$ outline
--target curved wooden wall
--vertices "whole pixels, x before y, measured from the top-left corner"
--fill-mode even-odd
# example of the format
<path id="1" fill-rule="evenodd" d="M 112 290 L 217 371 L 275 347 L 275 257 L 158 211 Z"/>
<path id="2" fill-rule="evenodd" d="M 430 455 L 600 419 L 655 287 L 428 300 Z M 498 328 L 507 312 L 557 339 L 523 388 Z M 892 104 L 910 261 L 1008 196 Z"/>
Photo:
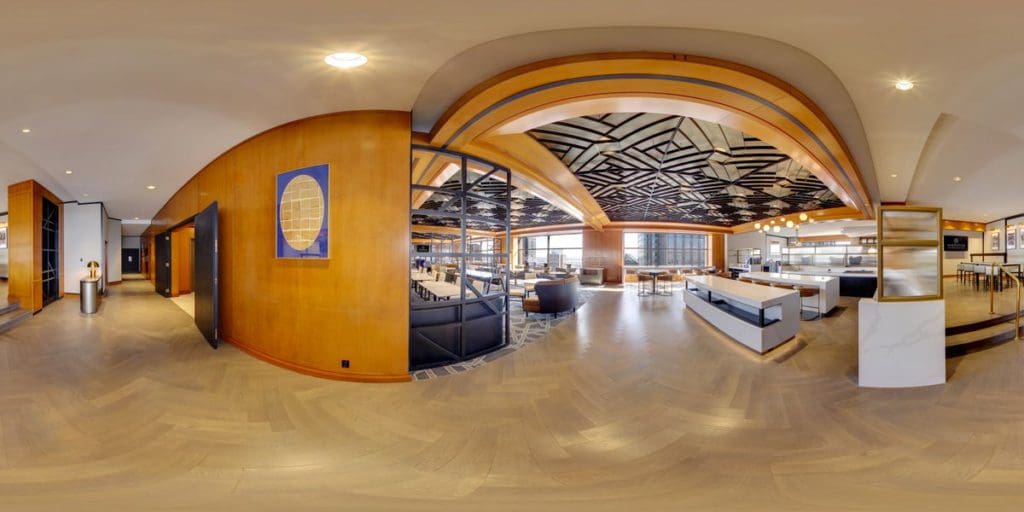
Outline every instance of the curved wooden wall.
<path id="1" fill-rule="evenodd" d="M 585 214 L 583 221 L 598 229 L 609 223 L 586 191 L 567 185 L 576 183 L 573 174 L 558 163 L 533 157 L 536 142 L 521 134 L 535 127 L 582 115 L 612 112 L 647 112 L 691 116 L 725 125 L 757 137 L 785 153 L 810 170 L 860 216 L 871 218 L 873 201 L 843 138 L 825 115 L 807 96 L 778 78 L 758 70 L 730 62 L 696 56 L 664 53 L 610 53 L 575 56 L 538 62 L 507 71 L 475 87 L 451 106 L 429 134 L 429 144 L 481 156 L 512 169 L 520 181 L 561 184 L 563 199 Z"/>
<path id="2" fill-rule="evenodd" d="M 185 184 L 157 214 L 147 234 L 149 238 L 191 217 L 215 200 L 219 205 L 220 297 L 220 337 L 259 358 L 301 372 L 327 378 L 366 381 L 408 381 L 408 292 L 410 116 L 408 112 L 362 111 L 325 115 L 292 122 L 257 135 L 221 155 Z M 275 176 L 282 172 L 324 163 L 330 164 L 329 260 L 279 260 L 275 258 Z M 350 368 L 342 369 L 341 360 L 350 360 Z"/>

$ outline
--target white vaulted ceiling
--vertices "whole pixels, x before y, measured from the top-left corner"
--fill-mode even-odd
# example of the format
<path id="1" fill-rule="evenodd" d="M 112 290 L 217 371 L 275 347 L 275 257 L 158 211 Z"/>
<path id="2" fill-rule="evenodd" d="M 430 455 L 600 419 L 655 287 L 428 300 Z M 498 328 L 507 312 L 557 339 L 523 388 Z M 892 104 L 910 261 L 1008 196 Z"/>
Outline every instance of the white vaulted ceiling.
<path id="1" fill-rule="evenodd" d="M 972 2 L 923 0 L 887 1 L 741 1 L 617 0 L 520 0 L 515 2 L 314 0 L 178 1 L 173 2 L 4 0 L 0 20 L 0 177 L 6 184 L 35 177 L 66 200 L 103 200 L 114 217 L 149 217 L 192 175 L 223 151 L 254 134 L 290 120 L 328 112 L 361 109 L 414 110 L 416 125 L 422 129 L 483 74 L 551 56 L 597 51 L 647 50 L 716 55 L 765 69 L 805 91 L 837 124 L 878 200 L 893 201 L 913 200 L 946 201 L 937 191 L 917 186 L 948 171 L 926 168 L 933 162 L 958 162 L 979 174 L 963 186 L 976 198 L 1024 187 L 1024 155 L 1019 140 L 1024 137 L 1024 108 L 1017 99 L 1024 82 L 1024 52 L 1018 35 L 1024 4 L 1011 1 Z M 939 157 L 920 160 L 937 120 L 944 114 L 991 132 L 1002 153 L 975 167 L 975 149 L 950 137 L 927 144 Z M 363 68 L 343 72 L 323 65 L 323 56 L 334 51 L 360 51 L 371 59 Z M 487 53 L 483 50 L 517 38 L 522 52 Z M 902 76 L 914 79 L 917 86 L 907 93 L 896 92 L 891 83 Z M 487 55 L 486 66 L 466 66 L 474 56 Z M 565 45 L 539 44 L 557 33 Z M 608 27 L 600 38 L 586 27 Z M 441 94 L 432 84 L 456 84 Z M 716 38 L 713 48 L 698 44 Z M 1016 198 L 993 195 L 1013 204 Z M 651 40 L 632 35 L 647 32 Z"/>

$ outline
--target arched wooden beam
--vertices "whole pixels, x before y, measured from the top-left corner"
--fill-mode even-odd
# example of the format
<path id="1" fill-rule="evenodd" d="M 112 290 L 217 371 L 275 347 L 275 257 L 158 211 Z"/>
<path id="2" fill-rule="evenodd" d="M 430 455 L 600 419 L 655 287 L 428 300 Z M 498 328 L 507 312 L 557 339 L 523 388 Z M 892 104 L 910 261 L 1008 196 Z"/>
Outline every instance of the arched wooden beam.
<path id="1" fill-rule="evenodd" d="M 867 219 L 873 216 L 872 199 L 842 137 L 820 109 L 806 96 L 782 80 L 758 70 L 730 62 L 700 57 L 663 53 L 629 53 L 585 55 L 545 61 L 513 69 L 481 84 L 462 97 L 439 121 L 429 136 L 431 145 L 465 151 L 475 145 L 496 143 L 503 137 L 556 121 L 591 113 L 624 112 L 654 112 L 687 115 L 716 122 L 753 135 L 776 147 L 810 170 L 848 206 Z M 582 211 L 587 205 L 559 190 L 553 190 Z"/>
<path id="2" fill-rule="evenodd" d="M 869 218 L 858 210 L 848 207 L 835 208 L 816 210 L 806 212 L 810 218 L 817 222 L 832 220 L 860 220 Z M 732 227 L 732 233 L 738 234 L 757 230 L 754 226 L 756 222 L 763 224 L 786 217 L 795 221 L 798 220 L 796 215 L 782 215 L 784 216 L 768 217 L 754 222 L 750 222 L 738 225 Z"/>

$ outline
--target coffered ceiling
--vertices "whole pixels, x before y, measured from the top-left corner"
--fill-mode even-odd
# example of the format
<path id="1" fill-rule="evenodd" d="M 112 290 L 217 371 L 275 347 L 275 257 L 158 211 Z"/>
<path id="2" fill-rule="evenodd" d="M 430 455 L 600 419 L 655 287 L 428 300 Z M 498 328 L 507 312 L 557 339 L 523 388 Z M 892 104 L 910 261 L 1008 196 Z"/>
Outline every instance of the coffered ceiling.
<path id="1" fill-rule="evenodd" d="M 842 202 L 815 176 L 775 148 L 751 136 L 725 126 L 693 118 L 644 113 L 619 113 L 576 118 L 553 123 L 528 132 L 563 161 L 594 197 L 612 221 L 678 222 L 728 226 L 800 211 L 844 206 Z"/>

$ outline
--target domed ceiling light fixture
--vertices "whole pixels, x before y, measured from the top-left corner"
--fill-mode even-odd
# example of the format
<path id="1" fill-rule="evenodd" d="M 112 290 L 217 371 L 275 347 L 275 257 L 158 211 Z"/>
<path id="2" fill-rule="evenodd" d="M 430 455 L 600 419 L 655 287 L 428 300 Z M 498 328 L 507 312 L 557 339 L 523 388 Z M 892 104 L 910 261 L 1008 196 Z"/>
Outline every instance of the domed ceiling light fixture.
<path id="1" fill-rule="evenodd" d="M 368 58 L 364 55 L 353 52 L 338 52 L 327 56 L 324 60 L 328 65 L 341 69 L 349 69 L 361 66 L 368 62 Z"/>

